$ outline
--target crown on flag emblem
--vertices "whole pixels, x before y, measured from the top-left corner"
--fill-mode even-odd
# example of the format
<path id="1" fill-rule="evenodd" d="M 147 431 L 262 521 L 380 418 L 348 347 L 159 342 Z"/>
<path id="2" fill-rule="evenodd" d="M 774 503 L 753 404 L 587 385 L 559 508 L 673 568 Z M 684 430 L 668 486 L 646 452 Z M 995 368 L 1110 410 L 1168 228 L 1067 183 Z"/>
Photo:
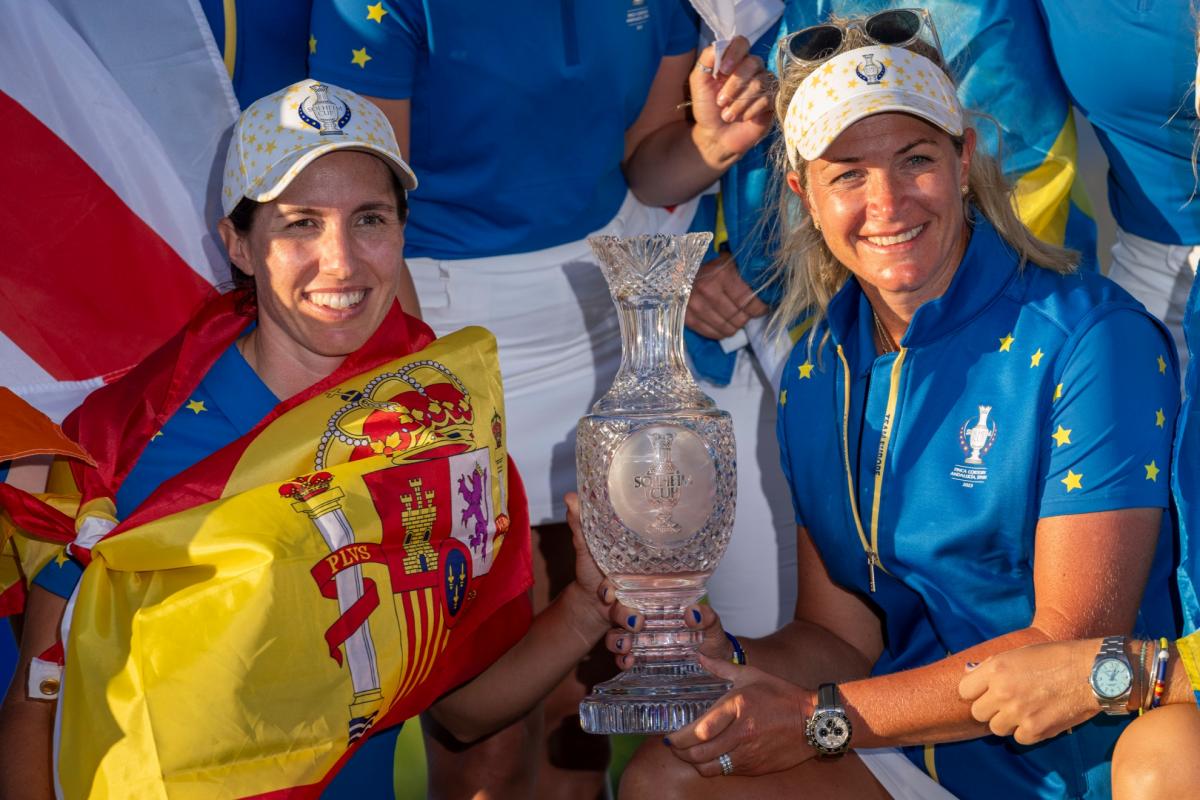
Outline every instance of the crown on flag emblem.
<path id="1" fill-rule="evenodd" d="M 328 472 L 319 472 L 309 475 L 299 476 L 279 486 L 279 493 L 281 497 L 299 501 L 308 500 L 329 490 L 334 477 Z"/>
<path id="2" fill-rule="evenodd" d="M 322 469 L 328 458 L 330 448 L 339 443 L 353 447 L 352 459 L 383 455 L 398 463 L 418 455 L 427 457 L 435 450 L 439 456 L 469 449 L 474 418 L 470 397 L 462 382 L 443 365 L 430 359 L 413 363 L 394 373 L 383 373 L 372 380 L 360 391 L 341 395 L 352 398 L 329 419 L 316 458 L 316 469 Z"/>

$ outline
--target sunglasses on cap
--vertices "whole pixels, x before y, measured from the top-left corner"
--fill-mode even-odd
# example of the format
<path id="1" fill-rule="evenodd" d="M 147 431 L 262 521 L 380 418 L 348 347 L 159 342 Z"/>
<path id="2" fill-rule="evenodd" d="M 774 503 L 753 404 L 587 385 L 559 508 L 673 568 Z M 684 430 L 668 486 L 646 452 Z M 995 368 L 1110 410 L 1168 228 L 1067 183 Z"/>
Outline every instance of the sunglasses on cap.
<path id="1" fill-rule="evenodd" d="M 821 63 L 837 55 L 845 48 L 849 30 L 857 29 L 871 42 L 876 44 L 903 47 L 921 38 L 942 54 L 940 41 L 931 16 L 925 9 L 915 8 L 884 10 L 865 18 L 852 20 L 844 24 L 829 22 L 808 27 L 788 35 L 780 43 L 778 53 L 780 73 L 786 58 L 805 64 Z M 922 37 L 923 29 L 929 33 Z"/>

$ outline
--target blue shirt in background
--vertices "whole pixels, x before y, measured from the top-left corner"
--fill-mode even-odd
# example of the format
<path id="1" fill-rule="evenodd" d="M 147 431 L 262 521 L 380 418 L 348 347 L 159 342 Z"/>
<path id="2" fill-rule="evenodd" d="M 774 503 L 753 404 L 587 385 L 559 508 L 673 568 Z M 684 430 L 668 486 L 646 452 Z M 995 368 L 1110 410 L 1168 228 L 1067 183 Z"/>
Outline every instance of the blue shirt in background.
<path id="1" fill-rule="evenodd" d="M 663 57 L 693 51 L 698 35 L 696 18 L 685 0 L 541 0 L 426 2 L 419 0 L 320 0 L 313 7 L 311 75 L 368 96 L 411 99 L 411 162 L 422 183 L 410 197 L 411 215 L 406 231 L 406 256 L 463 259 L 533 251 L 575 241 L 610 222 L 628 190 L 621 170 L 625 132 L 637 119 Z"/>
<path id="2" fill-rule="evenodd" d="M 1040 2 L 1059 69 L 1076 105 L 1092 124 L 1109 161 L 1109 205 L 1120 228 L 1141 237 L 1164 244 L 1200 244 L 1200 214 L 1195 203 L 1187 205 L 1196 187 L 1191 161 L 1196 132 L 1197 117 L 1190 88 L 1196 73 L 1195 24 L 1188 0 L 1056 0 L 1048 2 Z"/>
<path id="3" fill-rule="evenodd" d="M 305 77 L 309 50 L 309 24 L 311 0 L 199 0 L 210 26 L 218 48 L 228 67 L 232 62 L 231 79 L 239 104 L 243 109 L 258 99 Z"/>

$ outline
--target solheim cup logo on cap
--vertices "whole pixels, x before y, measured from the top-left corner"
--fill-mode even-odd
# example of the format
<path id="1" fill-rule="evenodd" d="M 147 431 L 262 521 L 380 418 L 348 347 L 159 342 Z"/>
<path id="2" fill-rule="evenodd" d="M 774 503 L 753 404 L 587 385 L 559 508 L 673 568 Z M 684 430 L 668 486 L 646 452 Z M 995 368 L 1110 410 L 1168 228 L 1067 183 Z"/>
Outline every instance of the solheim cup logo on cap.
<path id="1" fill-rule="evenodd" d="M 886 67 L 881 63 L 874 62 L 874 53 L 865 53 L 862 60 L 856 67 L 856 73 L 858 77 L 869 85 L 879 85 L 887 71 Z"/>
<path id="2" fill-rule="evenodd" d="M 300 119 L 306 124 L 318 130 L 321 136 L 342 136 L 346 135 L 342 129 L 348 124 L 352 114 L 349 105 L 338 98 L 329 96 L 329 86 L 315 82 L 310 88 L 314 92 L 300 104 L 298 111 Z"/>
<path id="3" fill-rule="evenodd" d="M 987 471 L 983 464 L 983 457 L 991 448 L 997 436 L 998 427 L 994 420 L 989 421 L 992 405 L 978 405 L 978 417 L 969 418 L 962 423 L 959 432 L 959 444 L 966 457 L 963 464 L 956 465 L 951 472 L 950 477 L 968 489 L 987 480 Z"/>

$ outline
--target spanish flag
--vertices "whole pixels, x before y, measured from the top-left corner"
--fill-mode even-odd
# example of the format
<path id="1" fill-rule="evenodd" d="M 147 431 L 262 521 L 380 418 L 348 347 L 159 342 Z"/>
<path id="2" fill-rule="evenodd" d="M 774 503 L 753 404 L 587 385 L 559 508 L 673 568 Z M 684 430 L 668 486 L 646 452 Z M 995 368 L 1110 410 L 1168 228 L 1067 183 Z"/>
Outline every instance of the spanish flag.
<path id="1" fill-rule="evenodd" d="M 115 523 L 111 498 L 144 446 L 248 323 L 229 295 L 211 303 L 184 331 L 123 379 L 98 391 L 63 426 L 98 463 L 62 462 L 51 481 L 73 483 L 82 499 L 76 517 L 31 514 L 7 492 L 4 503 L 19 525 L 48 540 L 73 539 L 72 551 L 88 564 L 69 612 L 55 767 L 63 797 L 101 798 L 315 797 L 372 729 L 413 717 L 443 694 L 476 676 L 517 640 L 528 626 L 529 545 L 524 493 L 505 449 L 502 398 L 493 337 L 471 327 L 435 341 L 424 325 L 395 308 L 375 336 L 328 379 L 275 408 L 252 432 L 164 484 L 125 520 Z"/>

